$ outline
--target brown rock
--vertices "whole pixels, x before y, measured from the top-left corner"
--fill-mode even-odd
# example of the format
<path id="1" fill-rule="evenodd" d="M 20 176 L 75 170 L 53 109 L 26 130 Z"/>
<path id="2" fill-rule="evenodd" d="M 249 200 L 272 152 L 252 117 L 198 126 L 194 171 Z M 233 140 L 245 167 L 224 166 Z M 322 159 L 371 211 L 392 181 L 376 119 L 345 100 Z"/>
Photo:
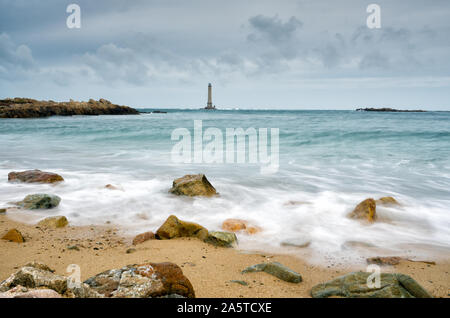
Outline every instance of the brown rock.
<path id="1" fill-rule="evenodd" d="M 113 190 L 118 190 L 123 191 L 123 189 L 121 187 L 115 186 L 111 184 L 107 184 L 105 187 L 106 189 Z"/>
<path id="2" fill-rule="evenodd" d="M 49 217 L 42 220 L 38 223 L 38 226 L 42 227 L 51 228 L 60 228 L 64 227 L 68 225 L 68 221 L 66 217 L 64 216 L 52 216 L 54 217 Z"/>
<path id="3" fill-rule="evenodd" d="M 64 179 L 59 175 L 54 173 L 37 170 L 27 170 L 29 171 L 15 172 L 10 172 L 8 175 L 8 181 L 19 181 L 27 183 L 52 183 L 64 181 Z"/>
<path id="4" fill-rule="evenodd" d="M 7 209 L 5 208 L 0 208 L 0 214 L 3 214 L 7 212 Z"/>
<path id="5" fill-rule="evenodd" d="M 216 190 L 207 179 L 204 174 L 199 174 L 195 175 L 186 175 L 173 181 L 172 189 L 169 190 L 170 193 L 178 195 L 195 196 L 205 196 L 209 197 L 217 194 Z"/>
<path id="6" fill-rule="evenodd" d="M 381 205 L 400 205 L 397 200 L 390 196 L 386 197 L 382 197 L 377 200 L 376 199 L 376 204 Z"/>
<path id="7" fill-rule="evenodd" d="M 366 220 L 370 222 L 374 222 L 376 219 L 376 204 L 374 199 L 370 198 L 363 201 L 356 206 L 356 207 L 349 215 L 350 218 L 357 219 Z"/>
<path id="8" fill-rule="evenodd" d="M 366 260 L 368 264 L 385 265 L 398 265 L 402 259 L 401 257 L 373 257 L 366 259 Z"/>
<path id="9" fill-rule="evenodd" d="M 10 229 L 2 238 L 3 240 L 7 240 L 12 242 L 21 243 L 25 242 L 25 241 L 21 233 L 16 229 Z"/>
<path id="10" fill-rule="evenodd" d="M 230 219 L 225 220 L 222 225 L 222 229 L 226 231 L 234 232 L 243 231 L 247 232 L 247 234 L 255 234 L 263 230 L 259 227 L 251 225 L 249 225 L 247 221 L 239 219 L 234 219 L 230 218 Z"/>
<path id="11" fill-rule="evenodd" d="M 188 222 L 179 220 L 176 216 L 172 215 L 168 217 L 168 218 L 162 226 L 157 230 L 156 235 L 157 239 L 170 239 L 180 237 L 196 237 L 202 240 L 206 239 L 208 235 L 208 230 L 202 226 L 198 224 L 192 222 Z"/>
<path id="12" fill-rule="evenodd" d="M 135 245 L 140 244 L 148 240 L 152 240 L 155 239 L 155 235 L 153 232 L 149 231 L 149 232 L 142 233 L 136 236 L 133 240 L 132 244 Z"/>

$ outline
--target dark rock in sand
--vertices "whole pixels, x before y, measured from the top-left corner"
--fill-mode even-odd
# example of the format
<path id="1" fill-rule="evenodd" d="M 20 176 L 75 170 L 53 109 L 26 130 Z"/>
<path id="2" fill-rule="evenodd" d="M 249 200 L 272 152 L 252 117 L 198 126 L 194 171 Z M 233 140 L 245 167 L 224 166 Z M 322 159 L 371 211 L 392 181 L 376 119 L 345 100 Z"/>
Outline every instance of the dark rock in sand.
<path id="1" fill-rule="evenodd" d="M 122 268 L 106 271 L 92 277 L 85 281 L 90 287 L 106 297 L 123 298 L 127 298 L 131 297 L 138 298 L 161 297 L 175 294 L 183 297 L 194 298 L 195 293 L 191 283 L 183 274 L 182 269 L 175 264 L 166 262 L 167 263 L 147 263 L 139 265 L 129 265 Z"/>
<path id="2" fill-rule="evenodd" d="M 273 262 L 271 263 L 263 263 L 251 266 L 244 269 L 241 273 L 259 272 L 263 271 L 276 277 L 282 280 L 293 283 L 299 283 L 302 281 L 302 277 L 300 274 L 277 262 Z"/>
<path id="3" fill-rule="evenodd" d="M 16 172 L 10 172 L 8 175 L 8 181 L 18 181 L 28 183 L 52 183 L 61 182 L 65 180 L 59 175 L 54 173 L 37 170 L 26 170 L 28 171 Z"/>
<path id="4" fill-rule="evenodd" d="M 25 197 L 24 199 L 16 204 L 25 209 L 33 210 L 36 209 L 50 209 L 58 206 L 61 200 L 58 196 L 54 195 L 42 194 L 33 194 Z"/>
<path id="5" fill-rule="evenodd" d="M 401 257 L 397 257 L 393 256 L 394 257 L 377 257 L 367 258 L 366 260 L 368 264 L 385 265 L 398 265 L 402 259 Z"/>
<path id="6" fill-rule="evenodd" d="M 176 195 L 195 196 L 205 196 L 209 197 L 217 194 L 216 190 L 207 179 L 204 174 L 198 174 L 196 175 L 186 175 L 173 181 L 173 185 L 169 192 Z"/>
<path id="7" fill-rule="evenodd" d="M 339 297 L 360 298 L 431 298 L 432 296 L 413 279 L 409 276 L 403 274 L 393 273 L 380 273 L 380 287 L 368 287 L 367 280 L 372 273 L 364 272 L 354 272 L 339 277 L 328 282 L 314 286 L 311 290 L 311 296 L 314 298 Z"/>
<path id="8" fill-rule="evenodd" d="M 205 241 L 205 242 L 211 244 L 215 246 L 224 247 L 232 247 L 237 244 L 237 238 L 235 234 L 233 233 L 228 232 L 212 231 L 211 233 L 210 231 Z"/>
<path id="9" fill-rule="evenodd" d="M 148 232 L 142 233 L 136 236 L 133 240 L 132 244 L 135 245 L 140 244 L 148 240 L 152 240 L 156 238 L 154 233 L 150 231 Z"/>
<path id="10" fill-rule="evenodd" d="M 181 237 L 196 237 L 202 240 L 206 239 L 208 235 L 208 230 L 202 226 L 198 224 L 192 222 L 188 222 L 180 220 L 175 216 L 171 215 L 160 228 L 156 231 L 156 237 L 159 239 L 171 239 Z"/>
<path id="11" fill-rule="evenodd" d="M 0 118 L 29 118 L 38 117 L 61 116 L 84 115 L 136 115 L 140 113 L 137 110 L 127 106 L 122 106 L 116 105 L 104 99 L 100 99 L 99 101 L 91 100 L 87 102 L 70 101 L 66 102 L 41 101 L 25 98 L 15 98 L 13 99 L 6 99 L 0 100 Z"/>
<path id="12" fill-rule="evenodd" d="M 376 219 L 376 203 L 374 199 L 370 198 L 365 200 L 358 204 L 355 208 L 349 215 L 350 218 L 364 220 L 371 222 L 374 222 Z"/>
<path id="13" fill-rule="evenodd" d="M 0 214 L 3 214 L 7 212 L 7 209 L 5 208 L 1 208 L 0 210 Z"/>
<path id="14" fill-rule="evenodd" d="M 16 229 L 11 229 L 4 235 L 3 235 L 1 239 L 9 241 L 18 243 L 22 243 L 26 241 L 25 240 L 20 232 Z"/>

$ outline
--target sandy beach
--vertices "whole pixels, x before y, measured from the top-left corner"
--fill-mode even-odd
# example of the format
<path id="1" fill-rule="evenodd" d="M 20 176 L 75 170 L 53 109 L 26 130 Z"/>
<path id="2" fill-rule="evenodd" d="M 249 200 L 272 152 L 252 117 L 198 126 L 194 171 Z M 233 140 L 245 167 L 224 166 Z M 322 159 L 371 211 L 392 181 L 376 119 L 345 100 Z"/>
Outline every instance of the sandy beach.
<path id="1" fill-rule="evenodd" d="M 352 271 L 365 271 L 365 266 L 344 266 L 334 267 L 320 266 L 309 263 L 307 259 L 301 259 L 295 256 L 245 252 L 235 248 L 216 247 L 194 238 L 183 238 L 168 240 L 150 240 L 135 246 L 131 245 L 133 237 L 122 235 L 119 228 L 108 226 L 77 227 L 69 226 L 58 229 L 46 229 L 13 221 L 8 217 L 8 213 L 0 216 L 0 231 L 2 235 L 12 228 L 18 229 L 23 235 L 26 241 L 22 244 L 0 240 L 0 249 L 2 253 L 0 260 L 0 280 L 4 280 L 22 266 L 31 261 L 39 261 L 48 265 L 61 275 L 70 275 L 66 270 L 68 265 L 77 264 L 81 268 L 81 281 L 108 269 L 119 268 L 126 265 L 147 262 L 173 262 L 181 267 L 185 276 L 191 281 L 197 297 L 217 297 L 221 298 L 234 297 L 310 297 L 311 287 Z M 414 262 L 403 260 L 396 266 L 382 266 L 382 272 L 397 272 L 409 275 L 412 277 L 435 297 L 449 297 L 450 275 L 450 260 L 440 260 L 434 265 L 421 262 Z M 264 262 L 280 262 L 303 276 L 303 282 L 297 284 L 285 282 L 264 272 L 240 274 L 245 267 Z M 230 281 L 241 280 L 247 282 L 248 287 Z M 78 250 L 67 248 L 74 245 L 78 246 Z M 136 249 L 130 253 L 126 251 L 130 248 Z"/>

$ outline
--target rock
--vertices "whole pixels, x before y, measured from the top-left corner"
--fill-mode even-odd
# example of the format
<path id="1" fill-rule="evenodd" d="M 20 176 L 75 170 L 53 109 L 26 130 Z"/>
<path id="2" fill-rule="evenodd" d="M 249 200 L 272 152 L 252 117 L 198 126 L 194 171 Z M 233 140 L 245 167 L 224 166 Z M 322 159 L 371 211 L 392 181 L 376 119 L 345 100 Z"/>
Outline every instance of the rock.
<path id="1" fill-rule="evenodd" d="M 72 282 L 71 278 L 66 277 L 54 274 L 47 265 L 36 262 L 32 262 L 21 268 L 15 273 L 5 280 L 0 285 L 0 292 L 5 292 L 12 291 L 11 293 L 15 292 L 14 288 L 19 286 L 27 288 L 43 290 L 50 289 L 54 291 L 59 295 L 66 297 L 77 298 L 97 298 L 102 296 L 85 284 Z"/>
<path id="2" fill-rule="evenodd" d="M 152 240 L 156 238 L 154 233 L 150 231 L 148 232 L 142 233 L 136 236 L 133 240 L 132 244 L 135 245 L 140 244 L 148 240 Z"/>
<path id="3" fill-rule="evenodd" d="M 49 172 L 45 172 L 40 170 L 26 170 L 28 171 L 16 172 L 10 172 L 8 175 L 8 181 L 18 181 L 28 183 L 53 183 L 60 182 L 64 181 L 63 177 L 57 174 Z"/>
<path id="4" fill-rule="evenodd" d="M 169 192 L 176 195 L 195 196 L 205 196 L 209 197 L 217 194 L 216 190 L 207 179 L 204 174 L 198 174 L 196 175 L 186 175 L 173 181 L 173 185 Z"/>
<path id="5" fill-rule="evenodd" d="M 0 100 L 0 118 L 33 118 L 38 117 L 61 116 L 84 115 L 136 115 L 140 113 L 137 110 L 130 107 L 113 104 L 106 100 L 102 99 L 96 101 L 92 99 L 87 102 L 82 102 L 71 100 L 67 102 L 40 101 L 27 98 L 15 98 L 13 99 L 6 99 Z"/>
<path id="6" fill-rule="evenodd" d="M 235 232 L 244 231 L 248 234 L 255 234 L 261 231 L 262 231 L 262 229 L 258 227 L 253 225 L 249 225 L 247 221 L 239 219 L 235 219 L 231 218 L 226 220 L 222 223 L 222 229 L 226 231 Z"/>
<path id="7" fill-rule="evenodd" d="M 242 271 L 242 273 L 259 272 L 263 271 L 276 277 L 282 280 L 293 283 L 301 283 L 302 279 L 301 275 L 297 273 L 285 266 L 277 262 L 273 262 L 271 263 L 263 263 L 255 265 L 248 267 Z"/>
<path id="8" fill-rule="evenodd" d="M 366 260 L 368 264 L 385 265 L 398 265 L 402 259 L 401 257 L 374 257 L 370 258 L 367 258 Z"/>
<path id="9" fill-rule="evenodd" d="M 159 239 L 170 239 L 180 237 L 196 237 L 204 241 L 208 235 L 208 230 L 200 225 L 195 223 L 182 221 L 172 214 L 157 231 L 155 236 Z"/>
<path id="10" fill-rule="evenodd" d="M 126 253 L 129 254 L 133 253 L 137 251 L 135 248 L 130 248 L 126 250 Z"/>
<path id="11" fill-rule="evenodd" d="M 60 228 L 64 227 L 68 225 L 68 221 L 66 217 L 64 216 L 52 216 L 54 217 L 49 217 L 42 220 L 37 224 L 39 227 L 52 228 Z"/>
<path id="12" fill-rule="evenodd" d="M 50 209 L 58 206 L 61 200 L 58 196 L 54 195 L 42 194 L 33 194 L 25 197 L 23 201 L 17 202 L 18 203 L 16 204 L 25 209 L 33 210 L 36 209 Z"/>
<path id="13" fill-rule="evenodd" d="M 315 298 L 336 297 L 378 298 L 429 298 L 433 297 L 413 279 L 407 275 L 395 273 L 380 273 L 380 287 L 368 287 L 367 280 L 372 273 L 366 272 L 354 272 L 339 277 L 328 282 L 314 286 L 311 290 L 311 296 Z"/>
<path id="14" fill-rule="evenodd" d="M 355 219 L 366 220 L 370 222 L 372 222 L 376 220 L 376 203 L 374 199 L 370 198 L 365 200 L 358 204 L 354 210 L 349 214 L 349 217 Z"/>
<path id="15" fill-rule="evenodd" d="M 115 186 L 111 184 L 108 184 L 104 187 L 107 189 L 112 190 L 116 190 L 123 191 L 123 189 L 121 187 Z"/>
<path id="16" fill-rule="evenodd" d="M 308 247 L 311 243 L 311 239 L 308 237 L 296 237 L 298 238 L 293 238 L 285 240 L 281 242 L 281 246 L 292 247 L 303 248 Z"/>
<path id="17" fill-rule="evenodd" d="M 215 246 L 226 247 L 232 247 L 237 244 L 237 238 L 235 234 L 234 233 L 226 232 L 212 231 L 214 232 L 209 232 L 209 234 L 205 240 L 205 242 L 211 244 Z"/>
<path id="18" fill-rule="evenodd" d="M 377 200 L 376 199 L 376 204 L 379 205 L 387 205 L 385 206 L 394 205 L 400 205 L 397 200 L 390 196 L 386 197 L 382 197 Z"/>
<path id="19" fill-rule="evenodd" d="M 345 241 L 341 246 L 341 247 L 343 250 L 356 249 L 364 249 L 376 247 L 377 246 L 371 243 L 358 241 Z"/>
<path id="20" fill-rule="evenodd" d="M 6 213 L 7 209 L 5 208 L 1 208 L 0 210 L 0 214 L 2 214 Z"/>
<path id="21" fill-rule="evenodd" d="M 181 269 L 176 264 L 170 263 L 146 263 L 139 265 L 129 265 L 122 268 L 106 271 L 88 279 L 84 282 L 98 292 L 108 297 L 122 298 L 123 297 L 137 297 L 141 298 L 170 296 L 175 294 L 183 297 L 194 298 L 195 294 L 192 286 L 188 279 L 183 274 Z"/>
<path id="22" fill-rule="evenodd" d="M 51 289 L 29 289 L 25 287 L 21 286 L 17 286 L 3 293 L 0 293 L 0 298 L 62 298 L 62 296 L 55 291 Z"/>
<path id="23" fill-rule="evenodd" d="M 25 242 L 25 241 L 21 233 L 16 229 L 10 229 L 2 238 L 3 240 L 7 240 L 12 242 L 21 243 Z"/>
<path id="24" fill-rule="evenodd" d="M 235 283 L 239 284 L 243 286 L 248 286 L 248 283 L 244 281 L 240 280 L 232 280 L 229 282 L 234 283 Z"/>
<path id="25" fill-rule="evenodd" d="M 77 245 L 73 245 L 71 246 L 67 246 L 68 251 L 69 250 L 73 250 L 80 251 L 79 247 Z"/>

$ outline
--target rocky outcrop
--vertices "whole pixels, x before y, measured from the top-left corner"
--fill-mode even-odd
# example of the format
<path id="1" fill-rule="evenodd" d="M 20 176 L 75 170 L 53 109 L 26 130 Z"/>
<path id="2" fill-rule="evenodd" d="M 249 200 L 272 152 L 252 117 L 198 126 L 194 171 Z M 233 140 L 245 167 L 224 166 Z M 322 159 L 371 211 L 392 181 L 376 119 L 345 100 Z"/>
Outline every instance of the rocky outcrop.
<path id="1" fill-rule="evenodd" d="M 215 246 L 224 247 L 232 247 L 237 244 L 237 238 L 235 234 L 233 233 L 228 232 L 212 231 L 211 233 L 210 231 L 205 241 L 205 242 L 211 244 Z"/>
<path id="2" fill-rule="evenodd" d="M 424 110 L 402 110 L 390 108 L 383 107 L 385 108 L 359 108 L 355 110 L 357 111 L 376 112 L 427 112 Z"/>
<path id="3" fill-rule="evenodd" d="M 233 219 L 231 218 L 226 220 L 222 223 L 222 229 L 226 231 L 235 232 L 243 231 L 247 233 L 248 234 L 255 234 L 263 230 L 261 228 L 257 226 L 251 225 L 247 221 L 239 219 Z"/>
<path id="4" fill-rule="evenodd" d="M 398 265 L 402 259 L 401 257 L 392 256 L 390 257 L 375 257 L 367 258 L 366 260 L 368 264 L 385 265 Z"/>
<path id="5" fill-rule="evenodd" d="M 112 103 L 104 99 L 97 101 L 91 99 L 87 102 L 70 101 L 68 102 L 41 101 L 26 98 L 0 99 L 0 118 L 31 118 L 38 117 L 61 116 L 84 115 L 136 115 L 140 113 L 137 110 L 127 106 L 120 106 Z"/>
<path id="6" fill-rule="evenodd" d="M 21 232 L 16 229 L 10 229 L 4 236 L 3 235 L 1 239 L 6 240 L 12 242 L 21 243 L 25 242 L 25 240 L 21 233 Z"/>
<path id="7" fill-rule="evenodd" d="M 196 175 L 186 175 L 173 181 L 173 185 L 169 192 L 176 195 L 193 196 L 203 196 L 210 197 L 217 194 L 216 190 L 207 179 L 204 174 L 198 174 Z"/>
<path id="8" fill-rule="evenodd" d="M 52 217 L 48 217 L 40 221 L 37 225 L 40 227 L 47 228 L 51 228 L 55 229 L 58 228 L 62 228 L 68 225 L 69 222 L 65 216 L 54 216 Z"/>
<path id="9" fill-rule="evenodd" d="M 374 222 L 376 219 L 376 203 L 374 199 L 370 198 L 365 200 L 358 204 L 355 208 L 349 215 L 349 217 L 354 219 L 365 220 L 369 222 Z"/>
<path id="10" fill-rule="evenodd" d="M 0 292 L 4 293 L 12 290 L 14 293 L 14 288 L 20 286 L 25 288 L 38 289 L 43 290 L 47 289 L 55 291 L 59 296 L 74 298 L 98 298 L 102 296 L 85 284 L 75 282 L 70 278 L 54 274 L 54 271 L 44 264 L 33 262 L 21 268 L 7 279 L 0 283 Z M 55 294 L 51 292 L 45 292 L 48 297 L 48 293 Z"/>
<path id="11" fill-rule="evenodd" d="M 140 244 L 146 241 L 155 239 L 156 238 L 154 233 L 150 231 L 148 232 L 142 233 L 135 236 L 132 242 L 133 246 L 134 245 Z"/>
<path id="12" fill-rule="evenodd" d="M 61 198 L 55 195 L 41 194 L 33 194 L 27 196 L 21 201 L 17 202 L 16 204 L 25 209 L 31 210 L 38 209 L 50 209 L 58 206 L 61 200 Z"/>
<path id="13" fill-rule="evenodd" d="M 181 237 L 195 237 L 205 241 L 208 235 L 208 230 L 202 226 L 198 224 L 192 222 L 188 222 L 180 220 L 175 216 L 171 215 L 157 231 L 155 236 L 159 239 L 171 239 Z"/>
<path id="14" fill-rule="evenodd" d="M 256 272 L 260 272 L 262 271 L 272 275 L 282 280 L 293 283 L 299 283 L 302 281 L 302 277 L 300 274 L 277 262 L 270 263 L 263 263 L 255 265 L 245 268 L 242 272 L 243 274 L 247 273 Z"/>
<path id="15" fill-rule="evenodd" d="M 26 170 L 28 171 L 16 172 L 10 172 L 8 175 L 8 181 L 18 181 L 28 183 L 53 183 L 60 182 L 64 181 L 63 177 L 55 173 L 47 172 L 39 170 Z"/>
<path id="16" fill-rule="evenodd" d="M 393 273 L 380 273 L 380 286 L 369 287 L 368 282 L 368 278 L 373 273 L 363 272 L 353 272 L 337 278 L 328 282 L 314 286 L 311 290 L 311 296 L 315 298 L 338 297 L 365 298 L 431 298 L 432 296 L 413 279 L 409 276 L 403 274 Z"/>
<path id="17" fill-rule="evenodd" d="M 398 201 L 394 198 L 390 196 L 386 197 L 382 197 L 377 200 L 376 199 L 376 204 L 379 205 L 387 205 L 385 206 L 394 205 L 400 205 Z"/>
<path id="18" fill-rule="evenodd" d="M 172 296 L 176 295 L 189 298 L 195 298 L 195 293 L 191 283 L 183 274 L 182 269 L 175 264 L 166 262 L 164 263 L 148 263 L 137 265 L 129 265 L 119 269 L 108 270 L 92 277 L 84 282 L 99 293 L 107 297 L 122 298 L 143 298 Z"/>

